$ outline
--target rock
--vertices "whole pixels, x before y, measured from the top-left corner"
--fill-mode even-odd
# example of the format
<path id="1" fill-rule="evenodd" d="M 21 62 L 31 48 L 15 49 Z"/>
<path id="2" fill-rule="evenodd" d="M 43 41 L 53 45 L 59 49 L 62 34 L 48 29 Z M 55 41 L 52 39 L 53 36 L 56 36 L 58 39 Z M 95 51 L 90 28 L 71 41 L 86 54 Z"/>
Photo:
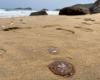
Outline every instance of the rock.
<path id="1" fill-rule="evenodd" d="M 45 8 L 40 11 L 47 11 L 49 10 Z"/>
<path id="2" fill-rule="evenodd" d="M 56 9 L 53 11 L 60 11 L 60 9 Z"/>
<path id="3" fill-rule="evenodd" d="M 90 10 L 92 14 L 95 13 L 100 13 L 100 0 L 97 0 L 92 6 L 90 9 Z"/>
<path id="4" fill-rule="evenodd" d="M 59 15 L 83 15 L 91 13 L 90 12 L 89 8 L 83 7 L 78 5 L 74 5 L 76 6 L 66 7 L 60 10 Z"/>
<path id="5" fill-rule="evenodd" d="M 54 62 L 48 65 L 49 69 L 55 74 L 57 75 L 69 77 L 73 75 L 75 72 L 73 65 L 71 63 L 61 60 L 57 60 L 59 61 L 54 61 Z"/>
<path id="6" fill-rule="evenodd" d="M 34 16 L 43 15 L 48 15 L 46 11 L 45 10 L 41 10 L 41 11 L 31 13 L 30 16 Z"/>

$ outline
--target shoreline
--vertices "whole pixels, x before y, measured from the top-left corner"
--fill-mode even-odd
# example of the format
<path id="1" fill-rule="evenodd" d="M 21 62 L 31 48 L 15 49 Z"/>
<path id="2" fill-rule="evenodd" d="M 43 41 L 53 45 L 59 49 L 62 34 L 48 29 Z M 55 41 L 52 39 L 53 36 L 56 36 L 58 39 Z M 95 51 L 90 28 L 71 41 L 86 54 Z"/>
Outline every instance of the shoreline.
<path id="1" fill-rule="evenodd" d="M 0 18 L 4 18 L 9 17 L 7 18 L 16 17 L 21 17 L 28 16 L 33 12 L 37 12 L 33 10 L 27 10 L 29 11 L 24 10 L 16 11 L 18 10 L 15 11 L 1 11 L 0 14 Z M 59 13 L 59 11 L 46 11 L 48 15 L 58 15 Z"/>

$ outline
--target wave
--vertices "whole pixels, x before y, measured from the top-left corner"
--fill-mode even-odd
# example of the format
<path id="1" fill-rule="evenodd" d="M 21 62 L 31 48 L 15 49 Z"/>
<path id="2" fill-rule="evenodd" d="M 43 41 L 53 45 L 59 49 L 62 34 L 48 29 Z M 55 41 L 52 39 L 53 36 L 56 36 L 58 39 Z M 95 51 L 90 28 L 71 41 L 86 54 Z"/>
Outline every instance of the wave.
<path id="1" fill-rule="evenodd" d="M 28 16 L 33 12 L 38 12 L 34 10 L 10 10 L 8 11 L 4 9 L 0 9 L 0 18 L 5 18 L 18 17 L 22 17 L 20 16 L 24 17 L 22 16 Z M 47 11 L 48 15 L 58 15 L 59 11 Z"/>
<path id="2" fill-rule="evenodd" d="M 59 11 L 47 11 L 48 15 L 58 15 L 59 13 Z"/>

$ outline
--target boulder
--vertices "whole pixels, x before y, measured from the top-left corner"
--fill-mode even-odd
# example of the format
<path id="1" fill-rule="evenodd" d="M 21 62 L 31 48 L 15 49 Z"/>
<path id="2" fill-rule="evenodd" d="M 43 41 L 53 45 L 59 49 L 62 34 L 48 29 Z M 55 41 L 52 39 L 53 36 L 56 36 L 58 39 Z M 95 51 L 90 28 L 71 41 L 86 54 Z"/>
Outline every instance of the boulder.
<path id="1" fill-rule="evenodd" d="M 92 14 L 95 13 L 100 13 L 100 0 L 97 0 L 92 6 L 90 9 L 90 10 Z"/>
<path id="2" fill-rule="evenodd" d="M 81 6 L 77 5 L 73 5 L 75 6 L 67 7 L 66 7 L 60 10 L 59 15 L 83 15 L 91 13 L 90 12 L 89 8 L 88 8 Z"/>
<path id="3" fill-rule="evenodd" d="M 43 15 L 48 15 L 46 11 L 45 10 L 41 10 L 41 11 L 31 13 L 30 16 L 34 16 Z"/>

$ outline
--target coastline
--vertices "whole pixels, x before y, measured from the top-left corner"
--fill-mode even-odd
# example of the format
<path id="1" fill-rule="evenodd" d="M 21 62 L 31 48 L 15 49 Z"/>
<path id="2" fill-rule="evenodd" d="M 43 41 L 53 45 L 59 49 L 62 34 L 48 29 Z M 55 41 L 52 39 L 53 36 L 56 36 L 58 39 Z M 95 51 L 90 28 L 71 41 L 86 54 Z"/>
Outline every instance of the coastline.
<path id="1" fill-rule="evenodd" d="M 0 10 L 0 18 L 8 18 L 19 17 L 23 17 L 28 16 L 33 12 L 38 12 L 34 10 L 12 10 L 10 11 Z M 46 11 L 48 15 L 58 15 L 59 13 L 59 11 Z"/>

